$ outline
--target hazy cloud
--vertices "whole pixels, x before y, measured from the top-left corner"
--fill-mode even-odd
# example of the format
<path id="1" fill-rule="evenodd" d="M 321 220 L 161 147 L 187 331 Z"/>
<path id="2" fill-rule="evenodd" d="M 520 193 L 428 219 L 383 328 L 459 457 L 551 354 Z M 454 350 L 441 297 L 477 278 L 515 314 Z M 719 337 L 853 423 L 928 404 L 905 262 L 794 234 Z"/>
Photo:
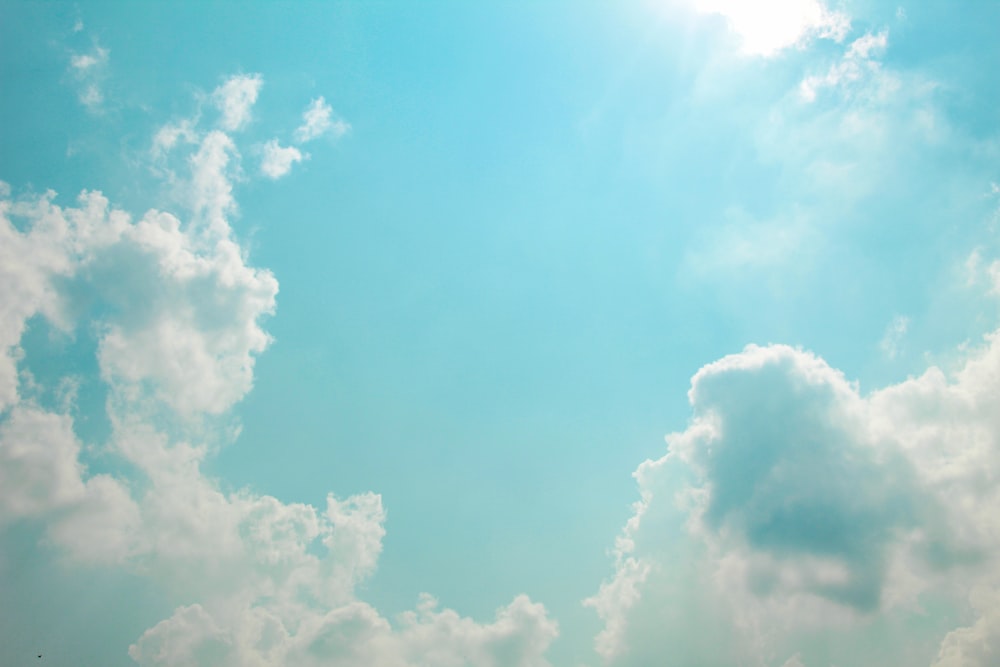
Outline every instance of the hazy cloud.
<path id="1" fill-rule="evenodd" d="M 295 139 L 300 143 L 308 142 L 325 134 L 330 133 L 336 139 L 347 133 L 350 129 L 350 124 L 343 120 L 334 117 L 333 110 L 323 97 L 318 97 L 309 103 L 302 116 L 302 124 L 295 130 Z"/>
<path id="2" fill-rule="evenodd" d="M 109 58 L 110 51 L 96 43 L 93 50 L 89 53 L 73 54 L 70 59 L 70 70 L 76 82 L 79 100 L 89 111 L 98 111 L 104 102 L 104 96 L 101 86 Z"/>
<path id="3" fill-rule="evenodd" d="M 810 102 L 815 101 L 819 92 L 824 88 L 833 88 L 849 86 L 880 73 L 881 67 L 877 58 L 883 54 L 887 46 L 888 40 L 887 30 L 876 34 L 867 34 L 852 42 L 840 61 L 832 65 L 825 74 L 809 76 L 800 83 L 800 94 L 803 100 Z M 892 85 L 892 80 L 887 80 L 884 85 Z"/>

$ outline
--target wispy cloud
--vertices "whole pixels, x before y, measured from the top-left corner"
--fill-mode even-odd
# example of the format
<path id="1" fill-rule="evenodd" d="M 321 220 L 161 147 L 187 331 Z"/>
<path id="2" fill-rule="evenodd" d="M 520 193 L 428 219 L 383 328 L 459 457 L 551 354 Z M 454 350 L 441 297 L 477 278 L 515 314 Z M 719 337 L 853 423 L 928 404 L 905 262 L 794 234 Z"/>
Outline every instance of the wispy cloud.
<path id="1" fill-rule="evenodd" d="M 876 34 L 867 34 L 852 43 L 840 61 L 831 66 L 825 74 L 809 76 L 800 83 L 800 94 L 806 102 L 813 102 L 821 89 L 848 86 L 880 71 L 880 65 L 877 58 L 883 54 L 888 42 L 888 34 L 886 30 Z"/>
<path id="2" fill-rule="evenodd" d="M 909 318 L 905 316 L 897 315 L 892 320 L 888 326 L 880 342 L 880 348 L 889 359 L 894 359 L 900 354 L 902 341 L 908 331 L 910 322 Z"/>
<path id="3" fill-rule="evenodd" d="M 221 114 L 219 124 L 222 129 L 228 131 L 240 131 L 252 120 L 251 112 L 263 83 L 262 77 L 258 74 L 240 75 L 231 77 L 213 91 L 211 98 Z"/>
<path id="4" fill-rule="evenodd" d="M 309 104 L 302 115 L 302 124 L 295 130 L 295 138 L 297 142 L 302 143 L 310 141 L 323 135 L 329 133 L 335 138 L 341 137 L 350 130 L 350 124 L 343 120 L 334 117 L 333 110 L 323 97 L 318 97 Z"/>
<path id="5" fill-rule="evenodd" d="M 79 101 L 90 111 L 95 112 L 100 109 L 104 101 L 104 96 L 101 86 L 109 59 L 110 51 L 96 44 L 94 48 L 90 53 L 73 54 L 70 59 L 70 70 L 77 84 Z"/>

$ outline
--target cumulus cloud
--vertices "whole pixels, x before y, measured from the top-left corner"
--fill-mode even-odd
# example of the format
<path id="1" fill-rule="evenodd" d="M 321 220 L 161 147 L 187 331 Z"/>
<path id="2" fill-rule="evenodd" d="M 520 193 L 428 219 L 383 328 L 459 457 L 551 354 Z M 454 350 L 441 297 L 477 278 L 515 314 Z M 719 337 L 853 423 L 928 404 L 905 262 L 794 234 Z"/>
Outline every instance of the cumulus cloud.
<path id="1" fill-rule="evenodd" d="M 177 217 L 153 210 L 134 224 L 124 212 L 113 209 L 99 192 L 81 194 L 79 209 L 64 209 L 52 203 L 52 194 L 16 205 L 16 210 L 27 220 L 28 232 L 20 234 L 8 220 L 3 220 L 11 251 L 35 249 L 5 265 L 15 289 L 5 295 L 2 308 L 8 315 L 5 334 L 9 342 L 4 366 L 7 402 L 15 399 L 16 373 L 10 349 L 23 332 L 26 321 L 38 312 L 67 327 L 79 304 L 69 295 L 88 294 L 104 302 L 108 314 L 101 319 L 98 355 L 103 376 L 118 386 L 149 386 L 160 399 L 181 414 L 221 413 L 251 389 L 254 358 L 270 341 L 259 322 L 273 310 L 278 283 L 269 272 L 248 267 L 222 218 L 216 218 L 214 232 L 207 235 L 194 226 L 184 230 Z M 229 199 L 225 188 L 202 195 L 216 215 Z"/>
<path id="2" fill-rule="evenodd" d="M 343 120 L 334 117 L 333 110 L 323 97 L 319 97 L 310 102 L 302 116 L 302 124 L 295 130 L 295 139 L 300 143 L 308 142 L 330 132 L 334 138 L 339 138 L 350 130 L 350 124 Z"/>
<path id="3" fill-rule="evenodd" d="M 237 75 L 228 79 L 213 91 L 211 98 L 221 115 L 219 122 L 221 129 L 228 131 L 237 131 L 243 129 L 252 120 L 251 112 L 264 81 L 259 73 L 250 75 Z"/>
<path id="4" fill-rule="evenodd" d="M 731 638 L 728 650 L 713 645 L 690 659 L 703 664 L 724 664 L 736 655 L 792 655 L 811 627 L 846 631 L 873 615 L 918 613 L 921 595 L 941 595 L 959 604 L 971 585 L 991 584 L 997 577 L 986 556 L 1000 547 L 1000 495 L 991 481 L 1000 473 L 1000 421 L 993 406 L 1000 391 L 1000 334 L 993 334 L 950 380 L 938 368 L 867 396 L 818 356 L 782 345 L 754 346 L 703 367 L 693 378 L 689 396 L 694 414 L 688 429 L 668 436 L 668 454 L 641 465 L 636 474 L 643 498 L 621 536 L 628 558 L 619 557 L 614 575 L 591 602 L 606 622 L 596 647 L 614 664 L 641 665 L 645 655 L 669 648 L 664 639 L 681 634 L 699 608 Z M 981 594 L 973 606 L 980 619 L 968 628 L 953 631 L 944 639 L 938 664 L 988 664 L 956 661 L 956 656 L 984 655 L 995 625 L 993 598 Z M 643 618 L 679 604 L 690 610 L 688 618 L 668 620 L 654 631 Z"/>
<path id="5" fill-rule="evenodd" d="M 329 495 L 323 507 L 287 502 L 246 489 L 232 491 L 203 471 L 207 459 L 228 436 L 227 412 L 251 390 L 256 358 L 271 341 L 262 324 L 274 310 L 278 284 L 271 272 L 251 266 L 228 221 L 236 208 L 232 182 L 239 148 L 224 129 L 201 131 L 195 118 L 159 129 L 153 140 L 153 160 L 166 160 L 182 146 L 178 184 L 188 216 L 151 209 L 137 219 L 114 206 L 98 191 L 83 192 L 72 206 L 59 206 L 54 192 L 17 197 L 0 182 L 0 342 L 0 529 L 16 522 L 34 521 L 67 564 L 115 566 L 158 582 L 177 607 L 174 613 L 139 636 L 127 652 L 140 665 L 280 666 L 285 665 L 462 665 L 548 667 L 544 655 L 558 631 L 543 607 L 520 595 L 485 624 L 463 617 L 426 597 L 395 626 L 355 595 L 359 584 L 374 573 L 382 549 L 386 512 L 379 495 L 368 491 L 345 498 Z M 93 355 L 109 397 L 104 408 L 111 432 L 99 451 L 116 462 L 114 473 L 91 474 L 75 426 L 72 378 L 59 378 L 50 393 L 61 395 L 58 405 L 39 405 L 33 396 L 43 394 L 24 365 L 33 361 L 20 345 L 30 320 L 37 319 L 69 335 L 84 329 L 95 336 Z M 245 126 L 260 77 L 235 77 L 215 91 L 225 129 Z"/>
<path id="6" fill-rule="evenodd" d="M 307 613 L 295 629 L 289 630 L 279 619 L 259 607 L 242 610 L 235 624 L 222 625 L 199 604 L 178 608 L 173 616 L 147 631 L 128 651 L 141 666 L 188 665 L 192 667 L 233 667 L 295 664 L 307 667 L 334 664 L 352 667 L 375 665 L 390 667 L 466 667 L 548 667 L 548 663 L 541 656 L 557 633 L 556 624 L 546 618 L 543 608 L 522 596 L 498 610 L 493 623 L 481 624 L 448 610 L 438 610 L 435 599 L 424 595 L 415 611 L 403 613 L 398 632 L 369 605 L 356 601 L 323 613 Z"/>
<path id="7" fill-rule="evenodd" d="M 70 504 L 84 496 L 84 486 L 81 480 L 81 468 L 78 458 L 79 446 L 67 416 L 49 413 L 36 407 L 18 405 L 0 425 L 0 520 L 40 515 Z"/>
<path id="8" fill-rule="evenodd" d="M 765 2 L 746 3 L 739 0 L 691 0 L 692 7 L 699 12 L 723 16 L 731 30 L 739 36 L 743 52 L 749 55 L 773 56 L 785 49 L 799 45 L 815 37 L 833 39 L 839 42 L 845 37 L 850 25 L 850 19 L 845 13 L 830 10 L 821 0 L 769 0 Z"/>
<path id="9" fill-rule="evenodd" d="M 985 667 L 996 664 L 1000 658 L 1000 592 L 996 589 L 983 587 L 973 591 L 970 600 L 972 607 L 978 611 L 980 615 L 977 621 L 969 627 L 963 627 L 952 631 L 943 640 L 936 660 L 930 667 Z"/>
<path id="10" fill-rule="evenodd" d="M 292 146 L 282 147 L 277 140 L 273 139 L 265 144 L 263 148 L 263 156 L 260 167 L 261 173 L 271 179 L 276 180 L 288 174 L 294 164 L 308 157 L 298 149 Z"/>

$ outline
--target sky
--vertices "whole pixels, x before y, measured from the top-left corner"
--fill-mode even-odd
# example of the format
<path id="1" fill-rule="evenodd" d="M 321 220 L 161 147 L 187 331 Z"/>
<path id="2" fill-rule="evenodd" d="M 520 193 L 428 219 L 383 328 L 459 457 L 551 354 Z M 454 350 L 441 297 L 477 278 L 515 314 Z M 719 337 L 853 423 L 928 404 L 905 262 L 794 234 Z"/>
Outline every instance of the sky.
<path id="1" fill-rule="evenodd" d="M 677 667 L 995 666 L 1000 659 L 1000 82 L 999 4 L 983 2 L 636 0 L 632 2 L 32 2 L 0 0 L 0 665 L 141 667 Z"/>

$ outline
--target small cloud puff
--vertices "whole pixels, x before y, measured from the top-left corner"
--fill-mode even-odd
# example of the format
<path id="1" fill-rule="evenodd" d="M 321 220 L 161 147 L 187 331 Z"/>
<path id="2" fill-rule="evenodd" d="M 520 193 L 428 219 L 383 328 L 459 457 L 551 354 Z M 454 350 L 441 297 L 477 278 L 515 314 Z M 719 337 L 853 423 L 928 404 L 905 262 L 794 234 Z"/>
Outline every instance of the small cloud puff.
<path id="1" fill-rule="evenodd" d="M 260 74 L 238 75 L 232 77 L 215 89 L 212 94 L 212 100 L 221 113 L 220 126 L 226 131 L 237 131 L 245 128 L 251 119 L 251 110 L 257 99 L 263 80 Z"/>
<path id="2" fill-rule="evenodd" d="M 99 65 L 106 63 L 108 58 L 109 52 L 107 49 L 97 46 L 92 54 L 74 54 L 71 58 L 71 65 L 74 69 L 81 70 L 87 70 Z"/>
<path id="3" fill-rule="evenodd" d="M 295 138 L 297 142 L 302 143 L 312 140 L 328 132 L 332 134 L 335 139 L 341 137 L 350 130 L 350 124 L 339 118 L 333 118 L 333 110 L 322 96 L 312 101 L 303 113 L 303 123 L 295 130 Z"/>
<path id="4" fill-rule="evenodd" d="M 294 146 L 281 146 L 277 139 L 272 139 L 263 146 L 263 157 L 260 167 L 261 173 L 272 180 L 276 180 L 288 174 L 294 164 L 308 158 L 308 154 L 304 154 Z"/>
<path id="5" fill-rule="evenodd" d="M 94 49 L 91 53 L 73 54 L 70 59 L 70 70 L 77 82 L 78 90 L 78 99 L 87 109 L 93 112 L 98 111 L 104 101 L 104 96 L 100 86 L 103 73 L 109 59 L 109 50 L 96 44 Z"/>

